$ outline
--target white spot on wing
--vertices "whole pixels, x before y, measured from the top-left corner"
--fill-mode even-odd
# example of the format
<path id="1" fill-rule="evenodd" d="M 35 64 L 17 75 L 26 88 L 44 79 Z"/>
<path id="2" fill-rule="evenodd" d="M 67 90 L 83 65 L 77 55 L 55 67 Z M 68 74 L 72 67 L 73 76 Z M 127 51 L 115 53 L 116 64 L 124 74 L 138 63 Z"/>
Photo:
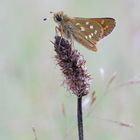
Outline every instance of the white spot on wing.
<path id="1" fill-rule="evenodd" d="M 93 32 L 92 34 L 91 32 L 91 36 L 94 36 Z"/>
<path id="2" fill-rule="evenodd" d="M 88 39 L 88 36 L 85 36 L 86 39 Z"/>
<path id="3" fill-rule="evenodd" d="M 90 25 L 90 29 L 93 29 L 93 25 Z"/>
<path id="4" fill-rule="evenodd" d="M 85 28 L 84 27 L 80 27 L 81 29 L 81 31 L 85 31 Z"/>
<path id="5" fill-rule="evenodd" d="M 86 25 L 90 24 L 88 23 L 90 22 L 86 22 Z"/>
<path id="6" fill-rule="evenodd" d="M 94 34 L 97 34 L 97 30 L 96 31 L 95 29 Z"/>
<path id="7" fill-rule="evenodd" d="M 81 24 L 80 23 L 76 23 L 77 26 Z"/>
<path id="8" fill-rule="evenodd" d="M 92 37 L 90 34 L 89 36 L 90 40 Z"/>

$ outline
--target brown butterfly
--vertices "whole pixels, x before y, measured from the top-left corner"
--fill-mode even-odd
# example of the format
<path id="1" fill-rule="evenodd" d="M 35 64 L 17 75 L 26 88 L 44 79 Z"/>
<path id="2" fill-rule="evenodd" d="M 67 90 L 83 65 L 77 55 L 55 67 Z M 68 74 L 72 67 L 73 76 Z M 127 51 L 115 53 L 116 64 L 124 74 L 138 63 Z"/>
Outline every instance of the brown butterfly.
<path id="1" fill-rule="evenodd" d="M 96 45 L 95 47 L 97 41 L 98 41 L 106 36 L 111 33 L 115 26 L 115 19 L 111 18 L 87 18 L 73 17 L 69 17 L 62 12 L 64 11 L 59 11 L 61 12 L 53 13 L 54 22 L 55 21 L 59 26 L 55 28 L 58 29 L 60 31 L 61 35 L 66 37 L 67 38 L 72 40 L 73 37 L 77 42 L 78 42 L 87 48 L 93 51 L 97 51 Z"/>

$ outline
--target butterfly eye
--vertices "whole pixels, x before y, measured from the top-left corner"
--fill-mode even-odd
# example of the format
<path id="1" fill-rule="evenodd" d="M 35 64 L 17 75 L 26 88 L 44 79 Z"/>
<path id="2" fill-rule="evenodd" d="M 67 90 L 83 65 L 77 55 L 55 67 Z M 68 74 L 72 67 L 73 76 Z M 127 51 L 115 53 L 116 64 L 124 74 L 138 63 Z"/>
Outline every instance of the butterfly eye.
<path id="1" fill-rule="evenodd" d="M 57 22 L 58 22 L 62 21 L 62 17 L 60 15 L 56 15 L 56 17 L 55 17 Z"/>

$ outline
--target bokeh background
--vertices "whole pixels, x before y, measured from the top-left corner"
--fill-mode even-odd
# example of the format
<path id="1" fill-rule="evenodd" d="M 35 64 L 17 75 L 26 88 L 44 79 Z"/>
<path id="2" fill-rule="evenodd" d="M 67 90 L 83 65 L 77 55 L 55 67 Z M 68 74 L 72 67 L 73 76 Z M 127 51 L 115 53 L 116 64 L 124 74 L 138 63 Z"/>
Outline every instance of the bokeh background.
<path id="1" fill-rule="evenodd" d="M 54 57 L 55 55 L 53 45 L 49 42 L 54 40 L 55 30 L 54 31 L 56 25 L 52 19 L 49 12 L 62 10 L 70 16 L 89 17 L 112 17 L 116 19 L 117 25 L 113 32 L 107 37 L 100 41 L 97 46 L 99 50 L 95 53 L 90 51 L 75 42 L 75 48 L 79 50 L 86 60 L 86 64 L 89 72 L 93 78 L 89 96 L 84 98 L 84 107 L 86 107 L 84 114 L 84 120 L 85 140 L 136 140 L 140 139 L 140 59 L 140 0 L 93 0 L 43 0 L 0 0 L 0 140 L 34 140 L 34 134 L 32 130 L 33 126 L 36 130 L 38 140 L 74 140 L 78 139 L 77 135 L 76 108 L 77 97 L 71 94 L 63 85 L 63 76 L 57 65 Z M 97 101 L 93 104 L 89 106 L 88 102 L 91 94 L 95 89 Z M 108 120 L 113 120 L 127 123 L 130 127 L 125 127 L 116 123 L 113 123 Z M 42 21 L 45 17 L 49 18 L 46 22 Z"/>

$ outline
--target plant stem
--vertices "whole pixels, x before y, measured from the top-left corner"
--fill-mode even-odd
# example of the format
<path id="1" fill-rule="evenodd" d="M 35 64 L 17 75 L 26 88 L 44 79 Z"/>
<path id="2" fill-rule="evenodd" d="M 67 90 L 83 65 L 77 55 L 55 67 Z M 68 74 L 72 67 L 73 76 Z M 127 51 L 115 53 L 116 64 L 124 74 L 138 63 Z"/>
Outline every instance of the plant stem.
<path id="1" fill-rule="evenodd" d="M 84 139 L 83 136 L 83 124 L 82 111 L 82 96 L 80 97 L 78 97 L 77 102 L 77 112 L 78 126 L 78 132 L 79 140 L 83 140 Z"/>

